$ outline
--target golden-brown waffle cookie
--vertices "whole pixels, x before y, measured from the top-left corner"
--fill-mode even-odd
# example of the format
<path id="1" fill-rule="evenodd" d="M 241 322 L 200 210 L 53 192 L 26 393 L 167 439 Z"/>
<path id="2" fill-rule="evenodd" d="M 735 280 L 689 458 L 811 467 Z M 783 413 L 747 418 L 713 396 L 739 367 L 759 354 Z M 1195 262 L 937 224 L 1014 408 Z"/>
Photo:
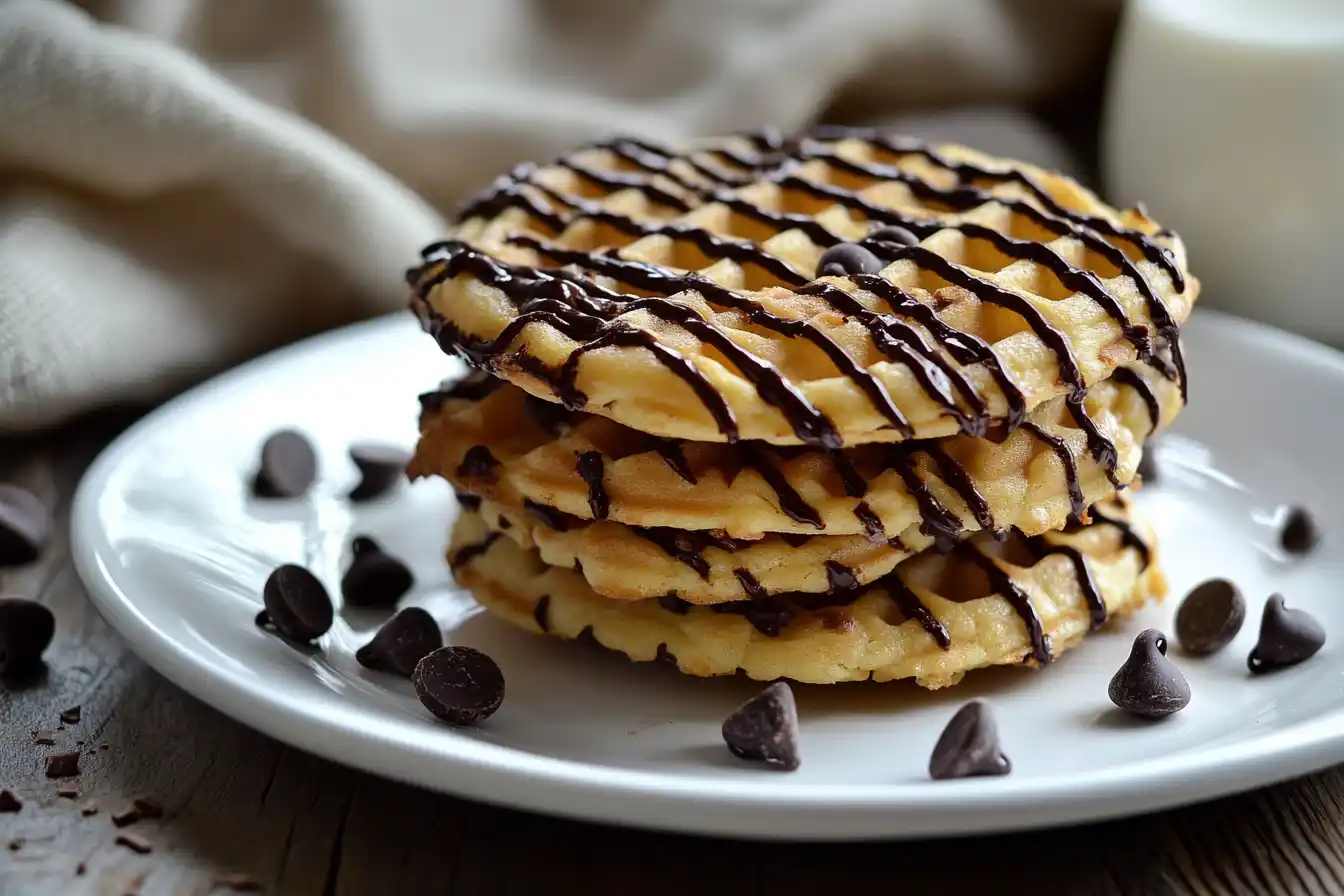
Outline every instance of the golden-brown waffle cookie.
<path id="1" fill-rule="evenodd" d="M 1181 366 L 1175 338 L 1199 291 L 1186 271 L 1184 244 L 1136 209 L 1115 210 L 1063 175 L 956 146 L 932 147 L 870 131 L 827 131 L 785 140 L 769 133 L 732 138 L 678 152 L 632 139 L 615 139 L 542 166 L 520 166 L 472 203 L 445 242 L 426 248 L 422 264 L 409 273 L 413 307 L 440 344 L 539 396 L 608 417 L 643 432 L 704 442 L 746 439 L 824 447 L 983 432 L 1052 399 L 1106 379 L 1117 368 L 1166 345 L 1176 352 L 1171 374 Z M 879 272 L 816 278 L 817 265 L 827 247 L 858 240 L 886 265 Z M 919 239 L 904 246 L 874 232 L 896 224 Z"/>
<path id="2" fill-rule="evenodd" d="M 1029 540 L 1016 536 L 1001 544 L 981 534 L 949 554 L 927 552 L 899 566 L 895 573 L 846 602 L 817 607 L 806 597 L 786 597 L 701 608 L 671 600 L 619 601 L 597 595 L 577 572 L 544 564 L 540 557 L 488 528 L 476 513 L 464 513 L 456 523 L 448 557 L 457 579 L 491 612 L 529 631 L 590 641 L 639 661 L 662 660 L 693 676 L 741 674 L 760 680 L 783 678 L 815 683 L 912 678 L 927 688 L 956 684 L 967 670 L 991 665 L 1040 664 L 1070 648 L 1105 617 L 1126 616 L 1150 598 L 1164 596 L 1167 585 L 1154 560 L 1151 536 L 1144 527 L 1132 528 L 1122 507 L 1108 507 L 1105 512 L 1120 525 L 1099 521 L 1070 534 L 1054 533 Z"/>
<path id="3" fill-rule="evenodd" d="M 767 532 L 865 535 L 879 542 L 926 522 L 930 533 L 954 539 L 978 528 L 1017 528 L 1030 535 L 1063 527 L 1070 516 L 1133 480 L 1147 436 L 1173 419 L 1181 405 L 1178 387 L 1140 363 L 1089 390 L 1076 418 L 1066 398 L 1055 398 L 1033 411 L 1022 426 L 1000 444 L 963 435 L 905 445 L 864 445 L 834 455 L 812 450 L 751 444 L 687 443 L 652 438 L 602 417 L 564 409 L 479 374 L 445 391 L 426 394 L 421 439 L 409 470 L 412 476 L 443 475 L 459 489 L 515 508 L 529 502 L 588 519 L 604 508 L 608 519 L 630 525 L 695 530 L 719 530 L 734 538 L 754 539 Z M 1115 470 L 1096 460 L 1080 419 L 1096 430 L 1102 455 L 1114 448 Z M 848 482 L 840 471 L 852 467 L 860 481 Z M 593 481 L 600 482 L 602 500 L 594 501 Z M 580 466 L 587 457 L 587 481 Z"/>
<path id="4" fill-rule="evenodd" d="M 751 541 L 728 538 L 717 533 L 663 529 L 644 529 L 611 522 L 595 522 L 555 513 L 541 514 L 547 525 L 526 512 L 484 501 L 477 512 L 491 530 L 505 534 L 525 549 L 535 549 L 547 565 L 571 568 L 582 575 L 595 593 L 615 599 L 635 600 L 674 595 L 692 604 L 711 604 L 742 600 L 761 594 L 796 591 L 814 593 L 871 582 L 935 542 L 915 525 L 889 542 L 874 542 L 861 535 L 792 536 L 773 534 Z"/>

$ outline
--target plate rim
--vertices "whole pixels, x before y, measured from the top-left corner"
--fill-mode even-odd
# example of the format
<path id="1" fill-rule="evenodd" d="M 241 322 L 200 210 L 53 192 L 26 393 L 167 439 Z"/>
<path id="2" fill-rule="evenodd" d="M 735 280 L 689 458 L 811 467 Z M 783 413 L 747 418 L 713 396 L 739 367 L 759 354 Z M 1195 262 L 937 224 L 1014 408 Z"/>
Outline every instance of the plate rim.
<path id="1" fill-rule="evenodd" d="M 285 744 L 377 775 L 490 803 L 584 820 L 682 832 L 755 839 L 854 840 L 985 834 L 1115 818 L 1229 795 L 1316 771 L 1344 760 L 1344 705 L 1270 734 L 1106 768 L 1045 779 L 973 779 L 951 782 L 906 781 L 859 784 L 800 783 L 771 788 L 770 772 L 712 781 L 534 754 L 519 748 L 459 736 L 450 730 L 419 742 L 384 735 L 321 712 L 324 701 L 313 702 L 264 688 L 204 661 L 169 637 L 121 590 L 98 550 L 110 546 L 97 525 L 97 502 L 124 457 L 183 409 L 279 363 L 410 322 L 393 314 L 329 331 L 257 357 L 171 399 L 139 419 L 103 449 L 82 476 L 71 505 L 70 544 L 74 566 L 96 609 L 150 668 L 207 705 Z M 1223 338 L 1269 342 L 1275 351 L 1289 351 L 1344 375 L 1344 352 L 1274 327 L 1210 309 L 1198 311 L 1199 327 L 1217 330 Z"/>

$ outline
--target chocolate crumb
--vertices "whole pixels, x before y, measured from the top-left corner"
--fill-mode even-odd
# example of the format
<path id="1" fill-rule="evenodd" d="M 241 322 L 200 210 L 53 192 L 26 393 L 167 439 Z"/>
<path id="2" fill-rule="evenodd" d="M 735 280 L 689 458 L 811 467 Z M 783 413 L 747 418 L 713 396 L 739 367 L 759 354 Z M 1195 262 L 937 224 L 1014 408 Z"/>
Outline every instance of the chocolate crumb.
<path id="1" fill-rule="evenodd" d="M 152 844 L 144 837 L 132 832 L 126 832 L 117 835 L 115 839 L 115 843 L 126 847 L 137 853 L 142 855 L 151 853 L 153 849 Z"/>
<path id="2" fill-rule="evenodd" d="M 110 749 L 110 745 L 107 743 L 101 743 L 98 748 L 101 751 L 106 751 Z"/>
<path id="3" fill-rule="evenodd" d="M 63 778 L 76 776 L 80 773 L 79 760 L 81 755 L 79 751 L 75 751 L 49 755 L 46 759 L 46 777 L 51 778 Z"/>
<path id="4" fill-rule="evenodd" d="M 22 849 L 25 843 L 25 839 L 20 837 L 9 840 L 7 845 L 9 850 L 12 852 L 17 852 Z"/>
<path id="5" fill-rule="evenodd" d="M 72 786 L 62 786 L 56 790 L 57 797 L 69 799 L 77 799 L 80 794 L 78 789 Z"/>
<path id="6" fill-rule="evenodd" d="M 90 800 L 83 805 L 80 810 L 82 816 L 89 817 L 98 814 L 100 807 L 96 800 Z"/>
<path id="7" fill-rule="evenodd" d="M 1285 552 L 1292 555 L 1301 555 L 1311 552 L 1321 541 L 1321 532 L 1314 518 L 1305 507 L 1295 507 L 1290 508 L 1280 535 L 1280 543 Z"/>
<path id="8" fill-rule="evenodd" d="M 76 866 L 75 872 L 76 876 L 81 877 L 85 875 L 87 870 L 85 862 L 80 861 Z"/>
<path id="9" fill-rule="evenodd" d="M 138 812 L 141 818 L 152 819 L 162 818 L 164 814 L 164 808 L 160 802 L 152 798 L 146 797 L 137 797 L 133 799 L 134 809 Z"/>
<path id="10" fill-rule="evenodd" d="M 82 717 L 82 707 L 78 704 L 63 711 L 59 714 L 59 718 L 62 723 L 69 725 L 79 724 Z"/>
<path id="11" fill-rule="evenodd" d="M 215 878 L 213 887 L 230 889 L 235 892 L 260 892 L 263 888 L 259 881 L 247 874 L 238 872 Z"/>
<path id="12" fill-rule="evenodd" d="M 141 816 L 139 811 L 134 804 L 124 806 L 112 814 L 111 818 L 115 826 L 119 827 L 126 827 L 140 820 Z"/>
<path id="13" fill-rule="evenodd" d="M 22 801 L 11 791 L 7 789 L 0 789 L 0 813 L 14 813 L 20 811 L 23 805 Z"/>

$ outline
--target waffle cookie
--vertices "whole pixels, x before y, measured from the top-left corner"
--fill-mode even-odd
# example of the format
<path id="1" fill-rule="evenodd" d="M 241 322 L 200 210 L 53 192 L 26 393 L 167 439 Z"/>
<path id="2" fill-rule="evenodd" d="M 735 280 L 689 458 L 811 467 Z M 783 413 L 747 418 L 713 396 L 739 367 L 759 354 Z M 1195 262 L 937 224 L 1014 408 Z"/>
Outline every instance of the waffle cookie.
<path id="1" fill-rule="evenodd" d="M 490 528 L 477 512 L 463 512 L 454 529 L 448 558 L 455 575 L 493 613 L 526 630 L 586 641 L 641 661 L 663 661 L 695 677 L 740 674 L 765 681 L 780 678 L 819 683 L 910 678 L 928 689 L 956 684 L 967 670 L 993 665 L 1045 665 L 1109 618 L 1128 615 L 1150 598 L 1163 596 L 1167 587 L 1155 561 L 1151 534 L 1130 522 L 1126 507 L 1116 504 L 1097 509 L 1094 522 L 1074 531 L 1027 538 L 1016 534 L 1001 543 L 981 533 L 946 553 L 928 550 L 867 587 L 836 588 L 824 595 L 778 595 L 708 607 L 690 605 L 673 597 L 627 602 L 599 596 L 575 570 L 549 565 L 538 555 Z"/>
<path id="2" fill-rule="evenodd" d="M 871 131 L 825 130 L 786 139 L 775 133 L 746 134 L 677 151 L 626 137 L 583 149 L 547 165 L 518 167 L 468 205 L 450 239 L 427 248 L 409 276 L 413 308 L 441 346 L 542 399 L 597 414 L 649 435 L 710 443 L 749 440 L 835 450 L 849 445 L 1013 431 L 1028 412 L 1059 396 L 1077 396 L 1134 360 L 1147 360 L 1184 382 L 1177 331 L 1198 295 L 1198 282 L 1186 271 L 1184 244 L 1136 209 L 1115 210 L 1064 176 L 957 146 L 930 146 Z M 849 264 L 823 274 L 818 263 L 836 247 L 848 252 Z"/>
<path id="3" fill-rule="evenodd" d="M 1058 397 L 1037 408 L 1001 444 L 964 435 L 900 445 L 864 445 L 837 453 L 755 444 L 689 443 L 652 437 L 598 416 L 564 409 L 483 374 L 423 396 L 422 437 L 408 472 L 414 477 L 440 475 L 460 490 L 504 505 L 643 527 L 718 531 L 733 539 L 756 539 L 767 533 L 860 535 L 882 544 L 894 536 L 916 549 L 908 530 L 920 526 L 928 535 L 953 540 L 975 530 L 1016 528 L 1031 536 L 1058 528 L 1133 480 L 1146 438 L 1173 419 L 1182 405 L 1177 385 L 1140 362 L 1093 386 L 1078 401 Z"/>

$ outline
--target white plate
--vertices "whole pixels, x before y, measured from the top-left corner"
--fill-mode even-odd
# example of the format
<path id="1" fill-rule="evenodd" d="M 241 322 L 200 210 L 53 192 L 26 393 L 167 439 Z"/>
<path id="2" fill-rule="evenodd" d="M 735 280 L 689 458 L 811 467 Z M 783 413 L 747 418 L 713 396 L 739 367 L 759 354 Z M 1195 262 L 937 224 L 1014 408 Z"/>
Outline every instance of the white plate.
<path id="1" fill-rule="evenodd" d="M 1246 789 L 1344 761 L 1344 604 L 1338 600 L 1344 511 L 1339 432 L 1344 414 L 1344 357 L 1314 343 L 1205 311 L 1187 329 L 1193 401 L 1159 451 L 1164 478 L 1139 501 L 1160 530 L 1174 597 L 1112 631 L 1100 633 L 1041 673 L 1019 668 L 973 673 L 958 687 L 932 694 L 905 683 L 798 687 L 804 765 L 795 775 L 777 773 L 733 759 L 719 739 L 721 718 L 757 687 L 738 680 L 698 681 L 512 630 L 485 615 L 449 579 L 439 556 L 456 505 L 441 482 L 408 486 L 378 503 L 354 508 L 340 498 L 356 477 L 344 450 L 352 440 L 374 438 L 412 445 L 417 393 L 456 371 L 406 315 L 360 325 L 270 355 L 179 398 L 135 425 L 94 464 L 76 497 L 73 530 L 77 566 L 100 610 L 154 669 L 219 710 L 299 748 L 380 774 L 483 800 L 591 819 L 723 835 L 825 839 L 913 836 L 1025 828 L 1139 812 Z M 316 653 L 301 653 L 253 626 L 262 583 L 274 565 L 291 560 L 312 567 L 334 593 L 352 532 L 370 532 L 411 563 L 419 581 L 412 598 L 439 618 L 450 641 L 482 648 L 498 660 L 509 683 L 504 707 L 479 729 L 451 730 L 435 722 L 419 705 L 408 682 L 361 669 L 352 656 L 382 618 L 370 612 L 343 613 Z M 1175 601 L 1194 583 L 1214 575 L 1233 577 L 1250 597 L 1248 623 L 1229 649 L 1202 662 L 1172 654 L 1188 676 L 1195 696 L 1187 710 L 1158 724 L 1133 723 L 1111 709 L 1105 689 L 1138 630 L 1150 625 L 1168 628 Z M 931 783 L 925 772 L 929 750 L 954 708 L 976 694 L 992 700 L 1014 769 L 1010 777 Z M 1276 590 L 1318 615 L 1333 639 L 1309 664 L 1251 679 L 1245 665 L 1265 595 Z M 245 484 L 264 435 L 288 424 L 304 428 L 318 444 L 323 477 L 311 498 L 295 503 L 249 501 Z M 1292 501 L 1312 505 L 1328 535 L 1322 549 L 1293 563 L 1273 549 L 1276 515 Z"/>

